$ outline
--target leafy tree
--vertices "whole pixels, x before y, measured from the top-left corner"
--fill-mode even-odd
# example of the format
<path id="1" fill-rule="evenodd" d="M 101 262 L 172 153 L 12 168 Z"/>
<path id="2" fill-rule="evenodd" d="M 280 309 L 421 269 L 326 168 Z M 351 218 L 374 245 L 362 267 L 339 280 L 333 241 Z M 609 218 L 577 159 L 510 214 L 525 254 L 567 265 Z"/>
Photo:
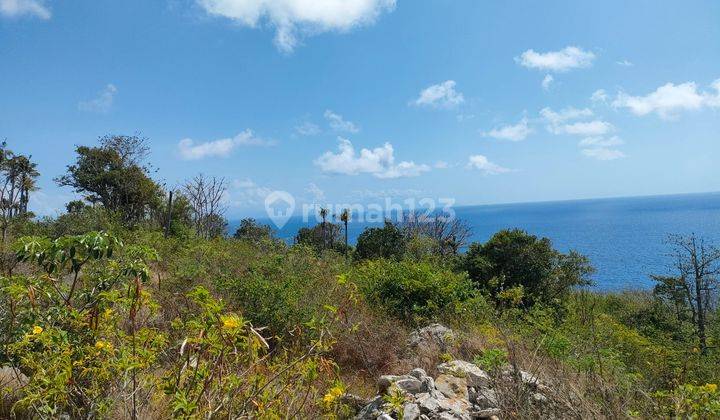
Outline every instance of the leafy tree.
<path id="1" fill-rule="evenodd" d="M 405 240 L 402 232 L 396 225 L 387 220 L 383 228 L 368 228 L 364 230 L 358 238 L 355 255 L 358 260 L 367 259 L 373 259 L 382 258 L 400 260 L 405 252 Z"/>
<path id="2" fill-rule="evenodd" d="M 66 212 L 70 214 L 78 214 L 80 213 L 88 207 L 87 203 L 81 200 L 72 200 L 66 204 Z"/>
<path id="3" fill-rule="evenodd" d="M 565 254 L 554 249 L 549 238 L 539 238 L 518 229 L 498 231 L 487 243 L 472 243 L 463 259 L 462 266 L 479 288 L 497 298 L 506 290 L 522 287 L 524 297 L 523 302 L 530 304 L 541 302 L 555 305 L 575 286 L 591 285 L 590 276 L 594 270 L 590 265 L 588 259 L 574 251 Z"/>
<path id="4" fill-rule="evenodd" d="M 246 218 L 241 220 L 240 225 L 233 236 L 237 239 L 246 240 L 256 243 L 273 238 L 273 230 L 270 225 L 258 224 L 256 220 L 252 218 Z"/>
<path id="5" fill-rule="evenodd" d="M 344 247 L 342 239 L 342 229 L 341 225 L 328 222 L 318 224 L 313 227 L 304 227 L 299 229 L 294 242 L 298 244 L 310 246 L 318 252 L 321 252 L 326 249 L 332 249 L 340 252 L 344 252 Z"/>
<path id="6" fill-rule="evenodd" d="M 76 148 L 76 163 L 68 166 L 66 174 L 55 179 L 58 185 L 72 187 L 75 192 L 84 194 L 88 201 L 100 204 L 109 211 L 119 213 L 125 222 L 137 222 L 146 216 L 151 208 L 159 205 L 161 194 L 160 187 L 149 177 L 149 169 L 138 164 L 143 155 L 141 146 L 145 140 L 135 136 L 107 136 L 100 139 L 100 147 L 80 146 Z"/>

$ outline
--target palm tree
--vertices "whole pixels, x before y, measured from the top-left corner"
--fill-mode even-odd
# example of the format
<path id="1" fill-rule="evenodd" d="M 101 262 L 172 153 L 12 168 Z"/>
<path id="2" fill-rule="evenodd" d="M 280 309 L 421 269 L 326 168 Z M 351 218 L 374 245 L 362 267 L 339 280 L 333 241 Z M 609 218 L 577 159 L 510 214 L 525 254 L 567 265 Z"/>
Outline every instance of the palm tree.
<path id="1" fill-rule="evenodd" d="M 328 209 L 326 208 L 320 208 L 319 213 L 322 219 L 321 229 L 322 239 L 323 248 L 326 248 L 327 237 L 326 236 L 326 220 L 328 213 Z"/>
<path id="2" fill-rule="evenodd" d="M 35 179 L 40 175 L 36 168 L 37 168 L 37 164 L 31 161 L 31 156 L 27 157 L 22 155 L 15 158 L 15 165 L 17 173 L 19 196 L 19 204 L 16 210 L 16 215 L 18 214 L 22 215 L 26 214 L 29 200 L 29 192 L 37 190 Z"/>
<path id="3" fill-rule="evenodd" d="M 350 217 L 350 213 L 348 209 L 343 209 L 343 210 L 340 215 L 340 219 L 344 224 L 345 232 L 345 247 L 344 252 L 347 256 L 348 248 L 348 224 Z"/>

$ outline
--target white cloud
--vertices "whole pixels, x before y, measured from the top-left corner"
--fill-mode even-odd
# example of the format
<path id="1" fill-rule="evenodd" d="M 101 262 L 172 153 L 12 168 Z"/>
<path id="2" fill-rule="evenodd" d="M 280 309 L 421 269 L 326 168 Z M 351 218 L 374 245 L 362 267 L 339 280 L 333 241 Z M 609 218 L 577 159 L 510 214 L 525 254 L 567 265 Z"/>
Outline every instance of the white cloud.
<path id="1" fill-rule="evenodd" d="M 224 204 L 234 208 L 253 207 L 259 206 L 263 204 L 266 197 L 274 191 L 270 188 L 258 185 L 248 177 L 244 179 L 236 179 L 231 181 L 230 185 L 223 198 Z"/>
<path id="2" fill-rule="evenodd" d="M 312 196 L 312 201 L 316 202 L 321 202 L 325 200 L 325 194 L 323 190 L 314 183 L 310 182 L 305 190 L 308 193 Z"/>
<path id="3" fill-rule="evenodd" d="M 711 85 L 711 87 L 717 92 L 713 95 L 709 94 L 706 99 L 709 106 L 714 107 L 720 107 L 720 79 L 716 79 Z"/>
<path id="4" fill-rule="evenodd" d="M 424 193 L 424 191 L 416 189 L 390 189 L 372 190 L 367 189 L 363 190 L 356 190 L 351 192 L 350 197 L 360 200 L 375 199 L 382 199 L 400 197 L 417 197 Z"/>
<path id="5" fill-rule="evenodd" d="M 621 66 L 628 67 L 634 66 L 635 65 L 631 62 L 625 59 L 624 60 L 618 61 L 615 63 Z"/>
<path id="6" fill-rule="evenodd" d="M 11 18 L 25 16 L 25 15 L 37 17 L 46 20 L 51 18 L 51 13 L 42 0 L 0 0 L 0 14 Z"/>
<path id="7" fill-rule="evenodd" d="M 550 124 L 555 125 L 571 120 L 589 117 L 593 116 L 593 111 L 587 108 L 579 109 L 573 107 L 565 108 L 557 112 L 548 107 L 541 109 L 540 114 L 543 118 L 547 120 Z"/>
<path id="8" fill-rule="evenodd" d="M 518 124 L 512 125 L 508 125 L 492 129 L 488 132 L 484 132 L 483 135 L 487 137 L 491 137 L 497 139 L 513 141 L 519 141 L 523 140 L 534 131 L 529 127 L 527 118 L 523 118 Z"/>
<path id="9" fill-rule="evenodd" d="M 594 116 L 593 111 L 587 108 L 579 109 L 571 107 L 557 112 L 549 108 L 544 108 L 540 111 L 540 115 L 548 122 L 547 130 L 554 134 L 565 134 L 587 136 L 600 136 L 608 133 L 614 130 L 614 126 L 606 121 L 599 120 L 570 122 L 575 120 L 588 118 Z"/>
<path id="10" fill-rule="evenodd" d="M 608 133 L 614 130 L 614 126 L 607 122 L 600 120 L 592 120 L 594 121 L 582 122 L 577 122 L 553 126 L 549 126 L 550 131 L 555 134 L 565 134 L 585 136 L 600 136 Z"/>
<path id="11" fill-rule="evenodd" d="M 548 90 L 549 90 L 551 85 L 554 80 L 554 78 L 552 75 L 548 74 L 547 74 L 541 83 L 543 89 L 547 91 Z"/>
<path id="12" fill-rule="evenodd" d="M 395 178 L 417 176 L 431 169 L 428 165 L 405 161 L 395 163 L 393 146 L 387 142 L 383 146 L 372 149 L 361 149 L 358 155 L 349 139 L 339 138 L 338 153 L 328 151 L 313 162 L 324 172 L 336 174 L 355 175 L 364 173 L 371 174 L 378 178 Z"/>
<path id="13" fill-rule="evenodd" d="M 512 170 L 498 165 L 488 160 L 486 156 L 482 155 L 471 155 L 469 157 L 467 167 L 477 169 L 488 175 L 493 175 L 510 172 Z"/>
<path id="14" fill-rule="evenodd" d="M 437 161 L 433 166 L 434 168 L 439 169 L 446 169 L 450 166 L 449 165 L 447 162 L 443 161 Z"/>
<path id="15" fill-rule="evenodd" d="M 581 147 L 609 147 L 616 146 L 624 144 L 624 142 L 619 136 L 613 136 L 608 138 L 604 137 L 588 137 L 581 140 L 578 144 Z"/>
<path id="16" fill-rule="evenodd" d="M 547 71 L 562 72 L 577 68 L 582 68 L 591 66 L 593 61 L 596 57 L 594 53 L 582 49 L 574 46 L 569 46 L 561 50 L 542 53 L 537 52 L 531 49 L 522 53 L 520 57 L 515 58 L 516 62 L 526 67 Z"/>
<path id="17" fill-rule="evenodd" d="M 209 157 L 227 157 L 236 147 L 245 145 L 252 146 L 269 146 L 275 144 L 275 142 L 262 139 L 255 136 L 252 130 L 247 129 L 234 137 L 215 140 L 196 144 L 194 140 L 187 138 L 180 140 L 178 147 L 180 155 L 183 160 L 197 160 Z"/>
<path id="18" fill-rule="evenodd" d="M 581 151 L 585 156 L 597 159 L 598 160 L 613 160 L 626 157 L 626 155 L 621 151 L 616 149 L 612 149 L 601 147 L 593 148 L 582 149 Z"/>
<path id="19" fill-rule="evenodd" d="M 345 120 L 342 116 L 337 114 L 330 110 L 325 110 L 324 116 L 327 121 L 332 129 L 337 132 L 343 132 L 356 133 L 360 131 L 359 129 L 353 122 Z"/>
<path id="20" fill-rule="evenodd" d="M 597 89 L 591 96 L 591 101 L 597 103 L 606 103 L 608 99 L 608 95 L 604 89 Z"/>
<path id="21" fill-rule="evenodd" d="M 108 84 L 98 95 L 97 97 L 91 100 L 78 103 L 78 109 L 82 111 L 102 113 L 108 112 L 111 108 L 114 102 L 114 98 L 118 91 L 118 89 L 112 84 Z"/>
<path id="22" fill-rule="evenodd" d="M 304 122 L 296 126 L 295 129 L 296 133 L 303 136 L 311 136 L 316 135 L 321 133 L 321 130 L 319 126 L 311 122 Z"/>
<path id="23" fill-rule="evenodd" d="M 419 97 L 411 103 L 415 105 L 420 106 L 429 106 L 439 108 L 452 108 L 464 102 L 464 98 L 463 94 L 455 90 L 456 82 L 452 80 L 447 80 L 447 81 L 427 87 L 421 91 Z"/>
<path id="24" fill-rule="evenodd" d="M 300 38 L 304 35 L 312 35 L 333 31 L 345 32 L 359 26 L 373 23 L 380 14 L 394 9 L 396 1 L 392 0 L 195 0 L 210 15 L 228 18 L 239 24 L 253 28 L 266 23 L 276 29 L 275 44 L 281 51 L 290 52 L 298 45 Z"/>
<path id="25" fill-rule="evenodd" d="M 696 82 L 687 82 L 676 85 L 671 82 L 659 87 L 655 91 L 643 96 L 632 96 L 620 91 L 612 104 L 616 108 L 627 108 L 634 114 L 640 116 L 656 113 L 662 118 L 669 119 L 676 117 L 682 111 L 688 111 L 699 110 L 706 106 L 711 107 L 720 106 L 720 78 L 710 86 L 717 92 L 713 93 L 699 91 Z"/>

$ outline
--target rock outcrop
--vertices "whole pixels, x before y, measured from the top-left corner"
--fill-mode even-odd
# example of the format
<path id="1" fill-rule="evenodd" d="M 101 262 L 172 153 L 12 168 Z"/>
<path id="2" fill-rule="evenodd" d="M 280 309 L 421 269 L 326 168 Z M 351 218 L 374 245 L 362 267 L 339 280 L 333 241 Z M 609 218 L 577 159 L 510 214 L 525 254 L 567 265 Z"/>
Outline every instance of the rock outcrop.
<path id="1" fill-rule="evenodd" d="M 495 419 L 502 414 L 499 405 L 497 384 L 501 381 L 514 381 L 520 377 L 520 386 L 526 387 L 530 394 L 533 404 L 545 404 L 549 398 L 541 392 L 548 389 L 531 374 L 523 371 L 513 372 L 509 370 L 502 371 L 498 378 L 494 378 L 474 364 L 459 360 L 454 360 L 437 366 L 439 374 L 435 379 L 428 375 L 424 370 L 417 368 L 405 375 L 384 375 L 378 379 L 378 395 L 361 408 L 355 418 L 359 420 L 388 420 L 392 419 L 405 420 L 448 420 Z"/>
<path id="2" fill-rule="evenodd" d="M 461 360 L 453 360 L 437 365 L 438 375 L 433 378 L 422 369 L 416 368 L 404 375 L 382 375 L 377 382 L 378 394 L 358 409 L 355 420 L 452 420 L 495 419 L 502 418 L 503 396 L 512 395 L 513 403 L 523 402 L 537 409 L 532 412 L 541 412 L 550 405 L 549 398 L 552 390 L 540 382 L 536 376 L 530 373 L 508 367 L 494 371 L 492 376 L 473 363 Z M 457 334 L 450 329 L 440 324 L 433 324 L 412 332 L 408 341 L 408 351 L 413 352 L 433 349 L 445 351 L 452 347 L 458 338 Z M 355 403 L 362 400 L 354 397 Z"/>

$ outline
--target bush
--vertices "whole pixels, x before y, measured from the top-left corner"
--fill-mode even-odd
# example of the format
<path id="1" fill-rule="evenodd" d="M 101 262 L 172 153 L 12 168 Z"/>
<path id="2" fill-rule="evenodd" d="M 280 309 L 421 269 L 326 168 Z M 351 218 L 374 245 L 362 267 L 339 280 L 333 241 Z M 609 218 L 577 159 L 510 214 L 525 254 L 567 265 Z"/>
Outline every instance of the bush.
<path id="1" fill-rule="evenodd" d="M 402 231 L 389 221 L 386 221 L 383 228 L 368 228 L 364 230 L 358 238 L 355 254 L 357 260 L 382 258 L 398 260 L 402 258 L 405 252 L 405 240 Z"/>
<path id="2" fill-rule="evenodd" d="M 0 362 L 27 377 L 20 399 L 14 404 L 13 410 L 26 411 L 44 417 L 56 417 L 68 412 L 73 418 L 91 418 L 106 416 L 113 402 L 111 391 L 118 390 L 125 396 L 136 396 L 135 379 L 153 364 L 160 349 L 165 345 L 164 336 L 155 329 L 138 323 L 139 313 L 149 317 L 157 308 L 142 286 L 150 278 L 146 261 L 153 259 L 154 251 L 140 247 L 124 247 L 116 238 L 105 233 L 92 232 L 81 236 L 62 237 L 53 241 L 40 237 L 23 237 L 15 246 L 19 260 L 37 264 L 42 274 L 0 277 L 0 321 L 3 341 Z M 134 378 L 132 387 L 119 381 L 122 376 Z"/>
<path id="3" fill-rule="evenodd" d="M 233 236 L 235 239 L 246 240 L 255 243 L 273 239 L 273 229 L 268 225 L 258 224 L 254 218 L 246 218 L 241 220 L 240 226 L 237 229 Z"/>
<path id="4" fill-rule="evenodd" d="M 459 274 L 443 268 L 439 268 L 427 262 L 377 260 L 363 262 L 352 272 L 351 277 L 358 285 L 371 305 L 378 305 L 393 315 L 408 322 L 417 323 L 445 317 L 450 320 L 459 321 L 466 318 L 476 318 L 486 316 L 488 309 L 484 300 L 473 287 L 472 283 L 464 273 Z"/>
<path id="5" fill-rule="evenodd" d="M 537 302 L 559 305 L 564 297 L 576 286 L 591 285 L 589 277 L 594 271 L 587 258 L 573 251 L 566 255 L 554 249 L 549 239 L 545 238 L 540 239 L 521 230 L 516 229 L 499 231 L 486 244 L 472 243 L 461 265 L 480 289 L 495 297 L 505 290 L 519 286 L 523 287 L 524 303 L 531 305 Z"/>

